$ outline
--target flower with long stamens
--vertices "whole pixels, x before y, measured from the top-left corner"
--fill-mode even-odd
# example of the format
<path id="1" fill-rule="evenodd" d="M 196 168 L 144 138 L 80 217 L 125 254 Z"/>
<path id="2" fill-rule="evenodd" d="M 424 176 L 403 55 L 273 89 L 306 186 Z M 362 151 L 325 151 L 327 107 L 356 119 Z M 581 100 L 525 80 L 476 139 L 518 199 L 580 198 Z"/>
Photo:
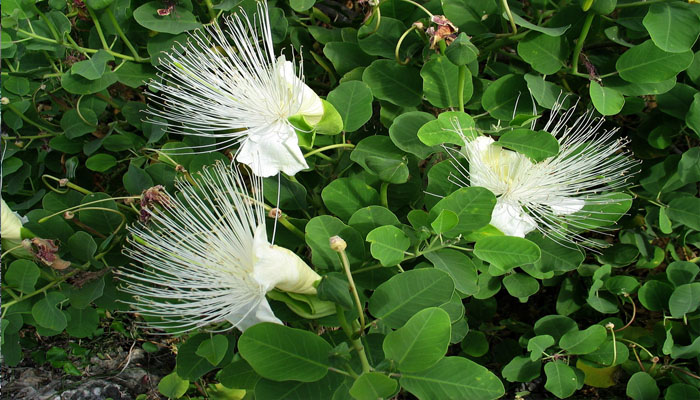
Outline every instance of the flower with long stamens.
<path id="1" fill-rule="evenodd" d="M 573 114 L 574 106 L 562 114 L 558 105 L 551 112 L 550 118 L 544 129 L 559 141 L 559 153 L 536 163 L 524 155 L 503 148 L 490 137 L 482 136 L 465 140 L 465 144 L 461 151 L 469 163 L 468 169 L 457 166 L 466 181 L 457 177 L 456 181 L 460 185 L 481 186 L 493 192 L 498 198 L 489 223 L 507 235 L 523 237 L 531 231 L 539 230 L 561 243 L 578 242 L 593 245 L 578 233 L 582 231 L 598 228 L 605 219 L 601 210 L 587 210 L 585 216 L 576 214 L 587 206 L 598 206 L 619 202 L 619 199 L 609 196 L 609 192 L 624 188 L 637 163 L 629 157 L 624 147 L 627 140 L 614 137 L 618 129 L 602 130 L 603 119 L 595 118 L 590 111 L 578 117 L 571 125 L 567 125 Z"/>
<path id="2" fill-rule="evenodd" d="M 256 175 L 264 177 L 275 175 L 280 171 L 291 176 L 308 166 L 299 147 L 296 132 L 289 118 L 301 116 L 308 125 L 315 126 L 324 115 L 324 106 L 321 100 L 304 82 L 301 67 L 296 71 L 293 63 L 274 54 L 271 30 L 266 3 L 261 1 L 258 5 L 257 18 L 249 19 L 244 11 L 225 20 L 224 29 L 215 24 L 191 34 L 186 44 L 178 44 L 161 59 L 159 81 L 152 81 L 150 86 L 158 92 L 148 94 L 153 101 L 148 109 L 152 122 L 166 125 L 171 132 L 217 139 L 218 143 L 198 147 L 206 152 L 239 145 L 235 159 L 249 166 Z"/>
<path id="3" fill-rule="evenodd" d="M 185 331 L 195 329 L 216 322 L 227 321 L 241 330 L 263 321 L 282 323 L 274 316 L 265 295 L 273 289 L 304 294 L 316 294 L 313 283 L 321 277 L 290 250 L 268 243 L 265 225 L 261 182 L 254 177 L 250 195 L 238 169 L 218 164 L 202 171 L 196 185 L 185 180 L 177 182 L 178 196 L 162 192 L 159 198 L 167 200 L 148 208 L 149 220 L 129 227 L 133 239 L 124 253 L 142 264 L 122 272 L 127 283 L 122 290 L 135 296 L 131 304 L 139 314 L 157 318 L 147 324 L 156 328 L 170 328 Z"/>

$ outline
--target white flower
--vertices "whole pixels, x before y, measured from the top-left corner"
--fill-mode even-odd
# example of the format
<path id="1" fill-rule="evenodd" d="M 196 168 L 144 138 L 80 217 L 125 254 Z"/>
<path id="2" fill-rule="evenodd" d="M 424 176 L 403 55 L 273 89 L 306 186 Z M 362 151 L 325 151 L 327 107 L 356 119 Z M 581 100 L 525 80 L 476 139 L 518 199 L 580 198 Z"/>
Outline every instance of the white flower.
<path id="1" fill-rule="evenodd" d="M 151 88 L 159 90 L 157 94 L 149 94 L 157 106 L 150 106 L 147 112 L 168 122 L 153 118 L 151 122 L 163 124 L 171 131 L 179 134 L 200 136 L 217 139 L 219 143 L 199 147 L 211 151 L 240 144 L 236 159 L 249 166 L 256 175 L 264 177 L 275 175 L 280 171 L 291 176 L 308 166 L 298 144 L 298 137 L 288 118 L 301 115 L 311 127 L 320 121 L 324 112 L 322 101 L 303 81 L 301 66 L 297 75 L 293 63 L 281 56 L 275 58 L 266 2 L 260 2 L 257 17 L 252 20 L 241 10 L 242 18 L 236 15 L 225 20 L 226 33 L 216 24 L 194 32 L 185 45 L 179 44 L 161 60 L 160 70 L 162 82 L 151 81 Z"/>
<path id="2" fill-rule="evenodd" d="M 253 192 L 250 198 L 239 170 L 219 164 L 204 170 L 196 186 L 181 180 L 176 184 L 180 192 L 178 196 L 167 195 L 160 201 L 161 207 L 153 207 L 147 223 L 140 223 L 129 228 L 134 239 L 124 253 L 143 264 L 123 273 L 129 283 L 123 290 L 135 296 L 134 306 L 137 312 L 146 316 L 159 317 L 163 320 L 148 323 L 155 328 L 169 327 L 186 331 L 225 320 L 242 330 L 262 321 L 281 323 L 274 315 L 265 296 L 273 288 L 302 294 L 316 294 L 316 289 L 311 285 L 321 278 L 292 251 L 269 244 L 266 233 L 260 181 L 253 179 Z"/>
<path id="3" fill-rule="evenodd" d="M 566 218 L 590 205 L 600 205 L 614 202 L 605 193 L 624 187 L 636 163 L 629 158 L 624 148 L 626 141 L 622 139 L 612 139 L 617 130 L 600 130 L 604 120 L 592 117 L 592 112 L 588 112 L 577 118 L 571 126 L 566 125 L 574 111 L 573 107 L 559 116 L 559 108 L 555 107 L 551 112 L 550 120 L 543 129 L 558 139 L 560 150 L 557 155 L 536 163 L 519 153 L 502 148 L 490 137 L 481 136 L 466 140 L 462 151 L 466 156 L 469 166 L 468 171 L 461 169 L 471 186 L 481 186 L 493 192 L 497 197 L 490 224 L 507 235 L 523 237 L 536 228 L 560 243 L 587 241 L 575 231 L 594 229 L 602 211 L 590 211 L 591 215 L 586 217 Z"/>
<path id="4" fill-rule="evenodd" d="M 0 236 L 5 240 L 19 241 L 22 240 L 21 233 L 23 222 L 19 215 L 11 210 L 9 206 L 2 200 L 2 204 L 0 228 Z"/>

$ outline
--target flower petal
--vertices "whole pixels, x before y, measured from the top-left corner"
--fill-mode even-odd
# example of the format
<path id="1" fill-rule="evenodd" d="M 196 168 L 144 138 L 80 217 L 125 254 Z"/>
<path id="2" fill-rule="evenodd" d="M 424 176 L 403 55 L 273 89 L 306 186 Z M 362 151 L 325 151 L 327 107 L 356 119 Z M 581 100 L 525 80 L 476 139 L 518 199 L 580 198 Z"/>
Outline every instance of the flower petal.
<path id="1" fill-rule="evenodd" d="M 0 229 L 0 234 L 3 240 L 21 240 L 21 234 L 22 222 L 17 213 L 13 212 L 7 204 L 2 199 Z"/>
<path id="2" fill-rule="evenodd" d="M 248 306 L 238 308 L 233 312 L 224 318 L 228 321 L 235 327 L 242 331 L 258 323 L 267 322 L 282 324 L 281 320 L 276 317 L 271 309 L 267 299 L 263 297 L 260 299 L 255 299 L 259 302 L 256 306 L 252 301 Z"/>
<path id="3" fill-rule="evenodd" d="M 306 294 L 315 294 L 316 290 L 312 283 L 322 278 L 314 271 L 293 252 L 285 248 L 269 244 L 264 225 L 260 225 L 256 228 L 253 247 L 255 261 L 253 277 L 258 282 L 268 291 L 275 287 L 284 291 Z"/>
<path id="4" fill-rule="evenodd" d="M 236 157 L 236 160 L 249 166 L 255 175 L 262 177 L 267 177 L 275 175 L 280 171 L 291 176 L 304 169 L 309 167 L 298 145 L 298 139 L 293 127 L 282 123 L 274 125 L 273 131 L 278 135 L 276 137 L 269 133 L 263 137 L 271 140 L 252 139 L 252 135 L 246 140 L 242 144 Z"/>
<path id="5" fill-rule="evenodd" d="M 278 64 L 277 69 L 278 73 L 287 83 L 292 93 L 298 93 L 300 104 L 297 113 L 303 116 L 307 122 L 312 126 L 316 125 L 321 119 L 324 113 L 324 109 L 320 97 L 295 74 L 294 67 L 291 61 L 286 61 L 283 55 L 276 60 Z"/>
<path id="6" fill-rule="evenodd" d="M 518 205 L 514 205 L 499 199 L 496 204 L 492 213 L 490 224 L 497 228 L 505 234 L 511 236 L 523 237 L 528 233 L 536 229 L 537 225 L 536 221 L 521 209 L 523 208 Z"/>
<path id="7" fill-rule="evenodd" d="M 585 201 L 581 199 L 568 197 L 559 197 L 554 200 L 547 203 L 552 209 L 553 213 L 556 215 L 567 215 L 572 214 L 582 209 L 585 205 Z"/>

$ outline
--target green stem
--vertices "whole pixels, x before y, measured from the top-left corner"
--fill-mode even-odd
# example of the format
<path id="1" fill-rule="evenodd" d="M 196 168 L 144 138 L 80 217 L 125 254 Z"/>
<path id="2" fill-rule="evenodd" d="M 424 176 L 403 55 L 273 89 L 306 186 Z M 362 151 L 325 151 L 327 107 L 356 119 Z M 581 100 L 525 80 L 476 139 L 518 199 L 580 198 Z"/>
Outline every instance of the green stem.
<path id="1" fill-rule="evenodd" d="M 401 65 L 407 65 L 410 60 L 410 58 L 406 58 L 405 60 L 401 60 L 400 55 L 400 49 L 403 41 L 408 35 L 408 34 L 418 28 L 414 25 L 413 25 L 403 33 L 400 37 L 395 47 L 395 58 L 397 62 Z"/>
<path id="2" fill-rule="evenodd" d="M 580 55 L 582 49 L 586 38 L 588 34 L 593 20 L 596 14 L 592 12 L 588 12 L 585 19 L 578 39 L 573 53 L 572 62 L 572 73 L 578 73 L 578 67 Z"/>
<path id="3" fill-rule="evenodd" d="M 85 8 L 86 8 L 95 26 L 99 38 L 102 45 L 105 50 L 110 50 L 110 46 L 107 43 L 103 32 L 101 28 L 101 25 L 94 12 L 87 4 Z"/>
<path id="4" fill-rule="evenodd" d="M 65 37 L 69 39 L 70 45 L 53 39 L 47 38 L 25 30 L 21 29 L 17 29 L 17 32 L 21 34 L 32 38 L 38 40 L 43 41 L 48 43 L 59 44 L 76 50 L 84 54 L 92 53 L 96 53 L 100 50 L 82 47 L 78 45 L 68 35 Z M 141 62 L 145 62 L 149 60 L 149 58 L 142 58 L 138 61 L 134 57 L 123 54 L 113 51 L 110 49 L 105 49 L 108 53 L 116 57 L 131 61 Z"/>
<path id="5" fill-rule="evenodd" d="M 517 34 L 517 25 L 516 25 L 511 11 L 507 2 L 507 0 L 502 0 L 502 5 L 508 17 L 511 26 L 512 32 L 513 34 Z"/>
<path id="6" fill-rule="evenodd" d="M 106 12 L 108 17 L 112 23 L 117 33 L 122 40 L 135 58 L 139 61 L 141 61 L 141 58 L 135 48 L 129 40 L 122 30 L 111 9 L 111 8 L 107 7 Z"/>
<path id="7" fill-rule="evenodd" d="M 465 65 L 460 65 L 458 73 L 459 73 L 458 78 L 458 94 L 459 108 L 460 112 L 464 112 L 464 90 L 466 78 L 467 66 Z"/>
<path id="8" fill-rule="evenodd" d="M 77 268 L 72 271 L 60 277 L 61 278 L 49 283 L 43 287 L 35 291 L 22 296 L 18 299 L 13 300 L 8 302 L 4 302 L 0 307 L 0 308 L 5 309 L 9 308 L 11 306 L 34 296 L 45 292 L 49 289 L 63 282 L 72 276 L 82 271 L 82 268 Z M 90 264 L 88 262 L 83 266 L 85 267 Z"/>
<path id="9" fill-rule="evenodd" d="M 622 4 L 618 4 L 615 8 L 619 9 L 642 6 L 663 2 L 667 2 L 669 0 L 649 0 L 645 1 L 639 1 Z"/>
<path id="10" fill-rule="evenodd" d="M 94 194 L 93 192 L 72 183 L 66 180 L 66 181 L 63 180 L 50 175 L 44 174 L 46 175 L 42 175 L 42 181 L 53 191 L 60 193 L 66 193 L 59 190 L 48 184 L 47 179 L 51 179 L 58 183 L 62 186 L 66 186 L 66 187 L 77 191 L 86 195 Z"/>
<path id="11" fill-rule="evenodd" d="M 350 264 L 346 253 L 344 249 L 339 249 L 341 250 L 336 250 L 338 253 L 346 275 L 349 284 L 350 290 L 352 294 L 357 308 L 358 314 L 360 321 L 360 327 L 359 331 L 360 335 L 364 335 L 365 323 L 364 308 L 359 296 L 350 268 Z"/>
<path id="12" fill-rule="evenodd" d="M 214 10 L 213 5 L 211 0 L 204 0 L 204 3 L 207 9 L 208 13 L 210 17 L 211 18 L 209 23 L 212 24 L 212 23 L 216 23 L 217 17 L 216 11 Z"/>
<path id="13" fill-rule="evenodd" d="M 52 133 L 54 136 L 59 134 L 59 133 L 36 122 L 28 118 L 15 107 L 11 104 L 7 104 L 8 108 L 14 113 L 19 116 L 22 120 L 38 128 L 38 129 L 46 131 Z"/>
<path id="14" fill-rule="evenodd" d="M 313 155 L 320 153 L 324 151 L 333 149 L 338 148 L 354 148 L 355 146 L 356 145 L 345 143 L 341 143 L 339 144 L 335 144 L 315 149 L 304 155 L 304 158 L 307 158 Z"/>
<path id="15" fill-rule="evenodd" d="M 341 327 L 345 333 L 350 343 L 358 354 L 362 367 L 363 373 L 367 373 L 371 371 L 371 367 L 368 361 L 364 347 L 360 339 L 358 338 L 353 338 L 353 329 L 347 321 L 344 310 L 340 305 L 336 305 L 336 311 L 338 319 L 340 323 Z"/>
<path id="16" fill-rule="evenodd" d="M 389 182 L 382 182 L 380 189 L 380 193 L 381 203 L 384 207 L 388 209 L 389 208 L 388 201 L 388 192 Z"/>
<path id="17" fill-rule="evenodd" d="M 41 19 L 45 22 L 54 38 L 58 41 L 60 42 L 60 37 L 52 21 L 48 19 L 45 15 L 35 4 L 33 7 L 35 12 L 39 15 Z"/>

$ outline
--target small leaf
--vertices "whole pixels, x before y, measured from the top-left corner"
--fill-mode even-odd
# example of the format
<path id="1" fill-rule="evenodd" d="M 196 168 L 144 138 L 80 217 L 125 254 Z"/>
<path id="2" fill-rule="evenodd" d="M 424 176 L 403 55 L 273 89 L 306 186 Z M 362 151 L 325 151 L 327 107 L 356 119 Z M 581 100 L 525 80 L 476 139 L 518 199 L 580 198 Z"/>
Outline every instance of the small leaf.
<path id="1" fill-rule="evenodd" d="M 4 279 L 8 284 L 24 293 L 29 293 L 33 291 L 40 275 L 40 269 L 34 262 L 27 260 L 16 260 L 11 263 L 7 271 L 4 275 Z"/>
<path id="2" fill-rule="evenodd" d="M 598 112 L 605 116 L 614 115 L 618 114 L 622 109 L 625 103 L 625 99 L 623 95 L 614 89 L 608 87 L 604 87 L 595 81 L 591 81 L 589 91 L 593 104 Z"/>
<path id="3" fill-rule="evenodd" d="M 544 369 L 547 379 L 545 384 L 545 388 L 559 398 L 562 399 L 569 397 L 578 389 L 578 380 L 574 369 L 561 361 L 556 361 L 545 364 Z"/>
<path id="4" fill-rule="evenodd" d="M 660 396 L 660 391 L 653 377 L 647 373 L 641 371 L 634 373 L 627 383 L 626 394 L 634 400 L 655 400 Z"/>
<path id="5" fill-rule="evenodd" d="M 416 373 L 402 373 L 400 380 L 401 386 L 421 399 L 441 399 L 445 398 L 458 399 L 478 399 L 483 400 L 498 399 L 506 393 L 502 383 L 494 374 L 484 367 L 472 361 L 462 357 L 446 357 L 429 369 Z"/>
<path id="6" fill-rule="evenodd" d="M 559 346 L 571 354 L 587 354 L 596 350 L 605 340 L 607 336 L 607 329 L 601 325 L 593 325 L 582 331 L 574 330 L 564 334 L 559 341 Z"/>
<path id="7" fill-rule="evenodd" d="M 535 262 L 540 258 L 541 254 L 539 247 L 534 243 L 526 239 L 509 236 L 491 236 L 479 239 L 476 243 L 474 249 L 474 254 L 481 259 L 488 262 L 497 267 L 504 272 L 521 265 L 528 264 Z"/>
<path id="8" fill-rule="evenodd" d="M 388 399 L 395 393 L 398 383 L 397 381 L 389 377 L 383 373 L 375 372 L 363 373 L 359 378 L 355 380 L 349 390 L 349 394 L 356 400 L 367 400 Z"/>
<path id="9" fill-rule="evenodd" d="M 176 399 L 182 397 L 186 393 L 189 386 L 189 381 L 183 379 L 178 376 L 176 372 L 172 372 L 161 379 L 158 385 L 158 389 L 161 394 L 167 397 Z"/>
<path id="10" fill-rule="evenodd" d="M 404 260 L 405 252 L 410 247 L 410 240 L 402 230 L 391 225 L 376 228 L 368 233 L 366 240 L 371 243 L 370 249 L 372 256 L 380 261 L 383 266 L 392 266 L 398 264 Z"/>
<path id="11" fill-rule="evenodd" d="M 215 335 L 210 338 L 200 343 L 195 353 L 197 355 L 206 359 L 213 365 L 219 364 L 226 354 L 229 342 L 226 337 L 222 335 Z"/>
<path id="12" fill-rule="evenodd" d="M 431 307 L 422 310 L 408 320 L 404 326 L 388 334 L 384 339 L 383 348 L 385 356 L 398 364 L 399 372 L 418 372 L 431 367 L 444 357 L 450 342 L 450 316 L 440 308 Z"/>
<path id="13" fill-rule="evenodd" d="M 534 161 L 538 162 L 550 157 L 557 155 L 559 152 L 559 143 L 556 138 L 546 131 L 534 131 L 527 129 L 514 129 L 503 134 L 496 143 L 502 146 L 516 151 L 528 157 Z"/>

